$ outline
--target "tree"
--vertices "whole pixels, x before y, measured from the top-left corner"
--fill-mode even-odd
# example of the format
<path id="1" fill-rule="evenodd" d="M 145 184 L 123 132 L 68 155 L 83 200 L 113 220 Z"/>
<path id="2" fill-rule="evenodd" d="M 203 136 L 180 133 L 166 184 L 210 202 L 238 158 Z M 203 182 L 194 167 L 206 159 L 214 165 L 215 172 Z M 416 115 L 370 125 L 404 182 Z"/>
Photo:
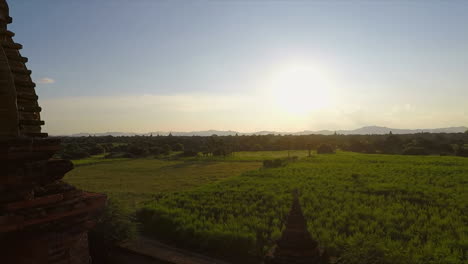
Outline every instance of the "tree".
<path id="1" fill-rule="evenodd" d="M 184 150 L 183 153 L 180 154 L 180 156 L 185 157 L 196 157 L 198 154 L 198 152 L 194 150 Z"/>
<path id="2" fill-rule="evenodd" d="M 312 144 L 308 143 L 306 146 L 308 151 L 308 157 L 311 157 L 311 154 Z"/>
<path id="3" fill-rule="evenodd" d="M 256 144 L 254 145 L 252 150 L 255 151 L 259 151 L 263 150 L 263 148 L 260 144 Z"/>
<path id="4" fill-rule="evenodd" d="M 146 149 L 140 145 L 132 144 L 127 147 L 127 152 L 135 156 L 144 156 L 148 154 L 147 149 Z"/>
<path id="5" fill-rule="evenodd" d="M 367 152 L 368 144 L 365 143 L 368 143 L 361 140 L 351 140 L 351 141 L 348 146 L 348 148 L 347 150 L 354 152 L 362 153 L 366 153 Z"/>
<path id="6" fill-rule="evenodd" d="M 466 157 L 468 157 L 468 147 L 467 147 L 462 144 L 461 144 L 457 146 L 456 153 L 457 156 Z"/>
<path id="7" fill-rule="evenodd" d="M 402 141 L 400 137 L 396 135 L 392 134 L 391 134 L 384 140 L 383 145 L 383 152 L 387 154 L 397 154 L 400 152 L 401 148 Z"/>
<path id="8" fill-rule="evenodd" d="M 405 155 L 427 155 L 429 154 L 427 150 L 424 147 L 410 146 L 404 149 L 402 154 Z"/>
<path id="9" fill-rule="evenodd" d="M 174 151 L 184 151 L 184 145 L 180 143 L 177 143 L 173 148 Z"/>
<path id="10" fill-rule="evenodd" d="M 329 144 L 324 144 L 326 143 L 319 145 L 319 147 L 317 149 L 317 154 L 331 154 L 335 153 L 335 150 L 333 146 Z"/>
<path id="11" fill-rule="evenodd" d="M 70 144 L 68 144 L 63 148 L 61 156 L 65 159 L 82 159 L 90 156 L 90 154 L 83 148 L 78 144 L 74 143 Z"/>
<path id="12" fill-rule="evenodd" d="M 151 147 L 149 150 L 150 154 L 155 155 L 156 155 L 156 156 L 161 154 L 163 151 L 164 150 L 160 147 L 156 146 L 155 147 Z"/>
<path id="13" fill-rule="evenodd" d="M 170 145 L 167 144 L 163 146 L 163 153 L 164 155 L 168 155 L 170 154 L 172 150 L 170 146 Z"/>
<path id="14" fill-rule="evenodd" d="M 89 153 L 92 155 L 96 155 L 101 154 L 107 151 L 106 150 L 103 146 L 102 146 L 98 144 L 96 144 L 96 145 L 91 148 L 90 147 Z"/>

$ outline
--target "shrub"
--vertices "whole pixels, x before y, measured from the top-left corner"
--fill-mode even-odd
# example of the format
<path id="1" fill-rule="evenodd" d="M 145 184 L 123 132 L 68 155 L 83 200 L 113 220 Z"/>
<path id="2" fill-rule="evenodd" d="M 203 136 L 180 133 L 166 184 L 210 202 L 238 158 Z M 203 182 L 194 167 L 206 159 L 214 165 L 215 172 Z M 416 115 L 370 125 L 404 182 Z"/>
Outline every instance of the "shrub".
<path id="1" fill-rule="evenodd" d="M 69 152 L 64 153 L 62 156 L 62 158 L 67 159 L 83 159 L 89 157 L 90 155 L 89 153 L 83 150 L 80 151 L 71 153 Z"/>
<path id="2" fill-rule="evenodd" d="M 180 143 L 177 143 L 173 148 L 174 151 L 184 151 L 184 145 Z"/>
<path id="3" fill-rule="evenodd" d="M 371 236 L 367 237 L 361 236 L 358 235 L 356 239 L 351 240 L 350 243 L 344 246 L 339 263 L 342 264 L 360 264 L 364 263 L 387 264 L 400 263 L 401 259 L 398 259 L 399 255 L 395 257 L 400 261 L 396 262 L 392 261 L 386 252 L 387 251 L 383 242 Z"/>
<path id="4" fill-rule="evenodd" d="M 191 248 L 196 250 L 209 251 L 226 257 L 232 257 L 247 256 L 248 252 L 255 246 L 255 237 L 244 230 L 240 232 L 236 230 L 226 232 L 221 229 L 216 230 L 212 229 L 199 229 L 191 225 L 181 228 L 181 221 L 184 221 L 179 217 L 175 217 L 170 214 L 174 212 L 165 210 L 160 207 L 143 207 L 136 212 L 136 217 L 141 224 L 144 232 L 156 237 L 161 240 L 171 243 L 175 243 L 179 246 L 187 248 Z"/>
<path id="5" fill-rule="evenodd" d="M 366 153 L 373 154 L 376 152 L 375 146 L 367 141 L 353 141 L 347 146 L 347 150 L 354 152 L 362 153 Z"/>
<path id="6" fill-rule="evenodd" d="M 332 145 L 328 144 L 322 144 L 318 146 L 317 150 L 317 154 L 331 154 L 335 153 L 335 149 Z"/>
<path id="7" fill-rule="evenodd" d="M 123 208 L 121 204 L 109 199 L 107 205 L 99 218 L 96 226 L 91 230 L 90 234 L 101 239 L 107 243 L 111 244 L 115 244 L 133 238 L 136 234 L 136 224 L 132 222 L 130 216 Z"/>
<path id="8" fill-rule="evenodd" d="M 112 200 L 108 200 L 107 205 L 99 218 L 96 226 L 89 232 L 89 236 L 91 255 L 98 260 L 106 257 L 114 245 L 131 239 L 135 237 L 137 233 L 137 226 L 131 219 L 129 213 L 126 212 L 120 204 Z"/>
<path id="9" fill-rule="evenodd" d="M 120 152 L 112 152 L 108 154 L 104 157 L 107 159 L 126 158 L 135 158 L 136 156 L 130 153 Z"/>
<path id="10" fill-rule="evenodd" d="M 159 155 L 165 151 L 160 147 L 154 146 L 156 147 L 152 147 L 149 149 L 149 153 L 153 155 L 157 155 L 155 156 Z"/>
<path id="11" fill-rule="evenodd" d="M 232 154 L 232 152 L 230 148 L 223 146 L 219 146 L 221 147 L 218 147 L 212 152 L 213 156 L 227 156 Z"/>
<path id="12" fill-rule="evenodd" d="M 198 154 L 198 152 L 193 150 L 185 150 L 183 153 L 179 154 L 182 157 L 196 157 Z"/>
<path id="13" fill-rule="evenodd" d="M 408 147 L 404 149 L 402 154 L 405 155 L 427 155 L 429 154 L 427 150 L 423 147 Z"/>
<path id="14" fill-rule="evenodd" d="M 62 158 L 67 159 L 81 159 L 89 157 L 90 155 L 85 149 L 80 146 L 76 144 L 69 144 L 71 145 L 66 145 L 64 149 L 62 151 L 62 155 L 61 153 Z"/>
<path id="15" fill-rule="evenodd" d="M 100 154 L 105 153 L 106 149 L 102 146 L 98 144 L 96 144 L 96 145 L 92 147 L 89 149 L 89 153 L 92 155 L 96 155 Z"/>
<path id="16" fill-rule="evenodd" d="M 172 150 L 170 146 L 170 145 L 167 144 L 163 146 L 162 150 L 162 154 L 164 155 L 168 155 L 170 154 Z"/>
<path id="17" fill-rule="evenodd" d="M 458 146 L 458 147 L 456 151 L 456 155 L 459 156 L 464 157 L 468 157 L 468 147 L 464 146 Z"/>
<path id="18" fill-rule="evenodd" d="M 276 168 L 285 166 L 291 161 L 295 161 L 299 158 L 296 156 L 294 156 L 290 158 L 280 158 L 269 160 L 264 160 L 263 163 L 263 167 L 266 168 Z"/>
<path id="19" fill-rule="evenodd" d="M 259 144 L 255 144 L 252 149 L 252 151 L 262 151 L 263 149 L 263 147 Z"/>
<path id="20" fill-rule="evenodd" d="M 114 147 L 112 143 L 105 143 L 100 145 L 104 148 L 105 152 L 110 152 L 112 151 Z"/>
<path id="21" fill-rule="evenodd" d="M 140 156 L 144 156 L 148 154 L 148 150 L 143 147 L 138 145 L 132 144 L 127 147 L 127 152 L 133 154 L 131 155 Z"/>

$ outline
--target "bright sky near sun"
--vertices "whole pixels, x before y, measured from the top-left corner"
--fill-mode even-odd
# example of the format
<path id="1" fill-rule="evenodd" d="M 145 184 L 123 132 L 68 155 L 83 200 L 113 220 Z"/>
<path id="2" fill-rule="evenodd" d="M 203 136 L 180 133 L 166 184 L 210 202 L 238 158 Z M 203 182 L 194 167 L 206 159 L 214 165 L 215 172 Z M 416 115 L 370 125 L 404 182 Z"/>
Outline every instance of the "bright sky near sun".
<path id="1" fill-rule="evenodd" d="M 15 41 L 25 45 L 21 55 L 29 58 L 28 66 L 33 72 L 46 124 L 45 130 L 51 134 L 66 134 L 82 132 L 109 132 L 191 131 L 212 129 L 248 132 L 265 130 L 290 131 L 329 129 L 350 129 L 368 125 L 378 125 L 399 128 L 429 128 L 468 125 L 468 1 L 228 1 L 85 0 L 75 1 L 43 0 L 9 0 L 12 21 L 11 30 L 16 33 Z"/>

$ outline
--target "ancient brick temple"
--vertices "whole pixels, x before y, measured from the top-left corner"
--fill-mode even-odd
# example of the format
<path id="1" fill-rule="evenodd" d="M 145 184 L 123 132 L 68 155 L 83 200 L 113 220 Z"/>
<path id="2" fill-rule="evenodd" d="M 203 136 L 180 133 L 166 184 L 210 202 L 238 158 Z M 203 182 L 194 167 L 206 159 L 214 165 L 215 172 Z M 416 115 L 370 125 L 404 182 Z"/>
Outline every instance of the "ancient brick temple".
<path id="1" fill-rule="evenodd" d="M 276 247 L 266 256 L 265 263 L 268 264 L 324 264 L 329 263 L 329 258 L 326 253 L 325 253 L 318 248 L 318 244 L 311 236 L 307 229 L 307 225 L 302 211 L 297 193 L 295 193 L 293 203 L 287 219 L 286 225 L 281 237 L 277 242 Z"/>
<path id="2" fill-rule="evenodd" d="M 0 263 L 11 264 L 20 264 L 89 263 L 87 232 L 94 224 L 95 215 L 104 207 L 106 200 L 104 195 L 83 192 L 61 181 L 65 173 L 73 168 L 71 161 L 50 159 L 60 147 L 60 141 L 48 138 L 46 133 L 41 133 L 41 127 L 44 122 L 40 120 L 40 111 L 35 90 L 35 86 L 30 77 L 31 72 L 26 66 L 27 58 L 21 56 L 19 51 L 23 46 L 13 42 L 14 33 L 6 28 L 12 21 L 6 1 L 0 0 L 0 196 Z"/>

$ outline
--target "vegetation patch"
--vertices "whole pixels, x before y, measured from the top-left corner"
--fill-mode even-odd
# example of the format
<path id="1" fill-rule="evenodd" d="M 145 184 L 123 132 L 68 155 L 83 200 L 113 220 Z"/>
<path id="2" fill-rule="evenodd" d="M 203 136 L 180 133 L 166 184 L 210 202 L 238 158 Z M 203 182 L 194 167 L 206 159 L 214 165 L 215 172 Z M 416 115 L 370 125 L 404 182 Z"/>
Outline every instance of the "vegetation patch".
<path id="1" fill-rule="evenodd" d="M 292 156 L 294 157 L 286 158 L 280 158 L 264 160 L 263 163 L 263 167 L 266 168 L 277 168 L 286 166 L 288 163 L 299 160 L 297 156 Z"/>
<path id="2" fill-rule="evenodd" d="M 310 231 L 315 239 L 342 263 L 368 264 L 373 263 L 448 263 L 467 263 L 467 254 L 468 218 L 465 213 L 468 208 L 467 186 L 468 160 L 455 157 L 446 157 L 351 154 L 340 152 L 335 155 L 319 155 L 312 158 L 305 158 L 284 167 L 246 172 L 242 175 L 196 188 L 190 191 L 171 193 L 159 197 L 139 211 L 137 215 L 146 233 L 200 250 L 231 253 L 247 256 L 262 256 L 271 246 L 274 240 L 280 236 L 292 198 L 291 191 L 299 188 L 301 200 Z"/>
<path id="3" fill-rule="evenodd" d="M 131 213 L 124 208 L 121 204 L 111 199 L 109 199 L 104 210 L 98 219 L 97 224 L 89 233 L 89 239 L 91 254 L 97 263 L 101 263 L 107 256 L 115 245 L 128 240 L 135 238 L 137 234 L 137 226 L 136 222 L 132 221 Z"/>
<path id="4" fill-rule="evenodd" d="M 65 180 L 79 188 L 90 191 L 105 193 L 111 198 L 121 203 L 125 207 L 133 209 L 140 207 L 144 201 L 149 200 L 159 193 L 163 193 L 187 190 L 205 184 L 228 178 L 234 176 L 239 175 L 243 172 L 251 170 L 255 170 L 261 166 L 261 162 L 227 162 L 211 161 L 199 162 L 175 160 L 141 159 L 123 159 L 112 162 L 97 163 L 86 166 L 78 166 L 66 175 Z"/>

